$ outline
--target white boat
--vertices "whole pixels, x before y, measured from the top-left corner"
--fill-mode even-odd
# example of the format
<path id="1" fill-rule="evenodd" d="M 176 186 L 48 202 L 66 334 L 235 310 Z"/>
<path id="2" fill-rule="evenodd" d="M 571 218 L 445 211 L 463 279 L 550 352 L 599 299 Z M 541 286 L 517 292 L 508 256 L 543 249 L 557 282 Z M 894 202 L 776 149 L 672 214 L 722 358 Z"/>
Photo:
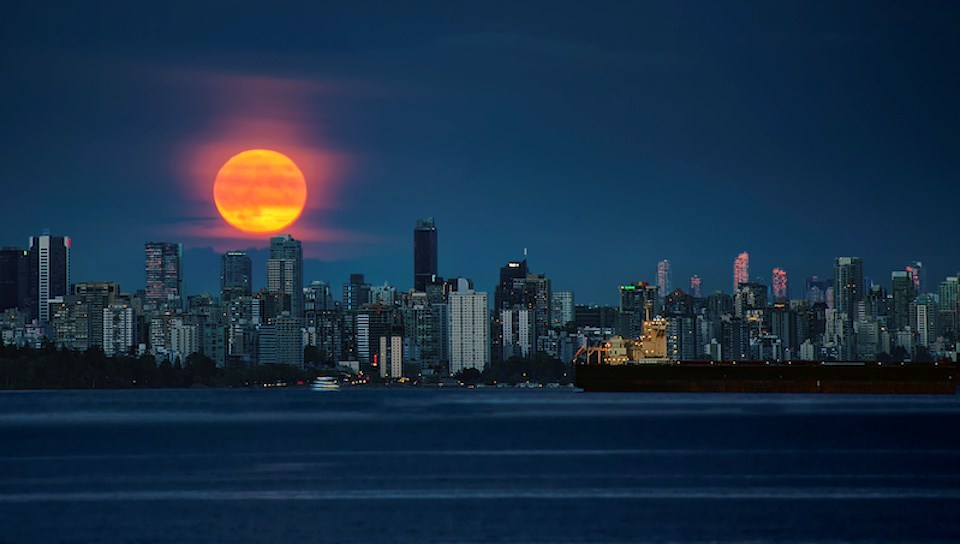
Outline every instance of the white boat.
<path id="1" fill-rule="evenodd" d="M 332 377 L 319 377 L 310 384 L 311 391 L 329 391 L 338 390 L 340 387 L 336 378 Z"/>

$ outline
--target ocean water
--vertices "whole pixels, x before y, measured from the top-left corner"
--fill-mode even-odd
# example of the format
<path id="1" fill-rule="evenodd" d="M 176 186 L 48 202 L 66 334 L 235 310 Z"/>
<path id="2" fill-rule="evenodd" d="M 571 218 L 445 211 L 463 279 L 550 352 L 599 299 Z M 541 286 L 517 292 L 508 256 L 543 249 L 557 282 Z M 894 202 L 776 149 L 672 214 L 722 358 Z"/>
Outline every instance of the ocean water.
<path id="1" fill-rule="evenodd" d="M 595 394 L 570 390 L 352 389 L 323 393 L 291 389 L 34 392 L 0 392 L 0 543 L 185 542 L 500 543 L 755 542 L 960 542 L 960 396 L 842 396 L 695 394 Z"/>

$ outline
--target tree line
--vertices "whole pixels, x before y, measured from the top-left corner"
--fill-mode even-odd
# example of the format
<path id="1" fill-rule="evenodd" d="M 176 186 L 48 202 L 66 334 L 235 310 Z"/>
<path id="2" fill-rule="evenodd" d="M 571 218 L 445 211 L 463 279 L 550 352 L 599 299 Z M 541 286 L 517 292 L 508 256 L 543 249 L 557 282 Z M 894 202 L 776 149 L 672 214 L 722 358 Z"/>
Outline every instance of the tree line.
<path id="1" fill-rule="evenodd" d="M 106 356 L 102 350 L 95 348 L 84 351 L 61 349 L 49 343 L 38 349 L 8 345 L 0 345 L 0 389 L 114 389 L 137 388 L 168 388 L 202 386 L 213 387 L 241 387 L 280 382 L 294 383 L 314 379 L 317 370 L 303 370 L 290 365 L 262 365 L 218 367 L 212 359 L 199 353 L 192 354 L 182 362 L 178 359 L 173 362 L 165 359 L 158 362 L 152 355 L 136 356 L 130 355 Z"/>
<path id="2" fill-rule="evenodd" d="M 475 369 L 467 369 L 458 373 L 456 377 L 465 384 L 475 385 L 482 383 L 490 385 L 502 383 L 515 384 L 526 382 L 567 384 L 573 381 L 572 365 L 550 356 L 541 351 L 529 357 L 512 357 L 506 360 L 493 362 L 490 366 L 482 371 Z"/>

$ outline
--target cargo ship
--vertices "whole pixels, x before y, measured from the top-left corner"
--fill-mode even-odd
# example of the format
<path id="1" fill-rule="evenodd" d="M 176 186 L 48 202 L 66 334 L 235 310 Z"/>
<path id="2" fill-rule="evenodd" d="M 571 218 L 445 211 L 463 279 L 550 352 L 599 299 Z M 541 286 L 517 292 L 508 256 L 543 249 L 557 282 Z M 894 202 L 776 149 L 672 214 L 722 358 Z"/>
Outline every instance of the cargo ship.
<path id="1" fill-rule="evenodd" d="M 616 363 L 575 363 L 574 385 L 587 391 L 654 392 L 753 392 L 776 393 L 859 393 L 882 394 L 956 394 L 960 369 L 956 363 L 950 361 L 931 363 L 886 363 L 801 361 L 781 362 L 751 361 L 693 361 L 675 362 L 666 360 Z"/>
<path id="2" fill-rule="evenodd" d="M 960 367 L 957 362 L 904 363 L 810 361 L 673 361 L 666 354 L 666 322 L 658 318 L 644 322 L 646 334 L 635 340 L 615 336 L 596 345 L 581 348 L 574 359 L 574 385 L 587 391 L 650 392 L 752 392 L 775 393 L 858 393 L 881 394 L 956 394 Z"/>

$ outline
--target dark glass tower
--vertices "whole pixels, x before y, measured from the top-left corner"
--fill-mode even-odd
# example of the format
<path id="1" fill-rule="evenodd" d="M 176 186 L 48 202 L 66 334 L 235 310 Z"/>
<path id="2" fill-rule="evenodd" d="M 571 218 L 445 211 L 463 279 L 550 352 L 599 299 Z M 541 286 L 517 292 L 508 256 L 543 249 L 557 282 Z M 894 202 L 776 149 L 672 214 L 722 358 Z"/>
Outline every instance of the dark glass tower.
<path id="1" fill-rule="evenodd" d="M 221 260 L 220 286 L 221 290 L 221 302 L 227 304 L 232 300 L 244 296 L 249 298 L 252 294 L 252 263 L 250 258 L 246 253 L 238 251 L 233 251 L 223 254 Z"/>
<path id="2" fill-rule="evenodd" d="M 27 297 L 27 287 L 28 269 L 27 252 L 19 248 L 0 248 L 0 312 L 15 308 L 23 308 Z"/>
<path id="3" fill-rule="evenodd" d="M 419 292 L 425 292 L 428 284 L 432 282 L 433 278 L 438 272 L 437 239 L 437 232 L 433 217 L 418 220 L 414 232 L 414 289 Z"/>

